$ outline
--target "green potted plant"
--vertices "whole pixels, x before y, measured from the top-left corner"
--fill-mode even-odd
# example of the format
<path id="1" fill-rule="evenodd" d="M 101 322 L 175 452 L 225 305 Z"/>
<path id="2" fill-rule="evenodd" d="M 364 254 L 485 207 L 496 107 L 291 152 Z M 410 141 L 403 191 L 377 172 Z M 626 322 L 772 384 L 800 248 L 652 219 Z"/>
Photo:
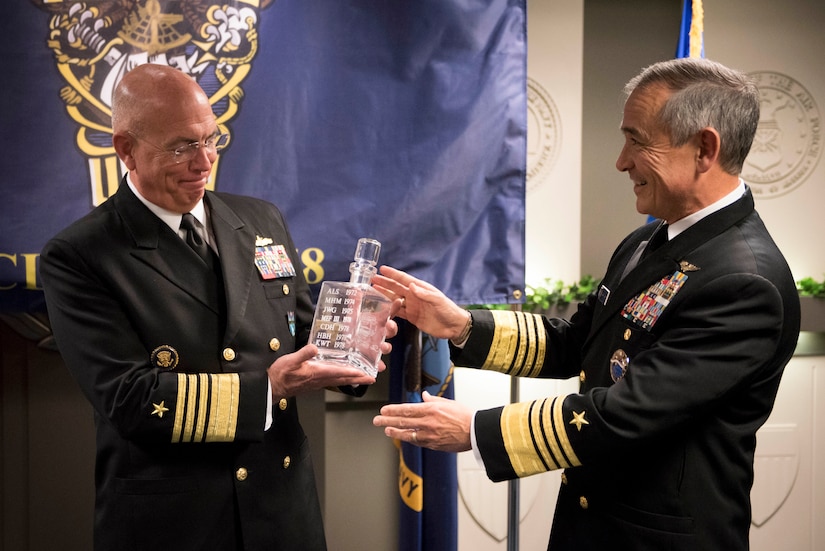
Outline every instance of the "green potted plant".
<path id="1" fill-rule="evenodd" d="M 825 281 L 818 281 L 811 277 L 805 277 L 796 282 L 799 294 L 802 313 L 802 318 L 801 329 L 804 331 L 821 332 L 825 332 L 825 299 Z"/>
<path id="2" fill-rule="evenodd" d="M 597 288 L 600 281 L 589 275 L 585 275 L 579 281 L 568 284 L 560 280 L 555 280 L 551 278 L 545 278 L 543 284 L 535 286 L 527 285 L 523 310 L 534 313 L 544 313 L 551 316 L 569 318 L 575 311 L 577 304 L 582 301 Z"/>
<path id="3" fill-rule="evenodd" d="M 525 295 L 525 300 L 521 311 L 533 313 L 543 313 L 552 317 L 561 317 L 567 319 L 574 313 L 578 303 L 583 300 L 598 287 L 599 281 L 588 274 L 579 280 L 569 284 L 562 281 L 546 277 L 541 284 L 534 286 L 526 284 Z M 508 304 L 484 304 L 467 306 L 471 309 L 480 308 L 499 310 L 509 310 L 512 306 Z"/>

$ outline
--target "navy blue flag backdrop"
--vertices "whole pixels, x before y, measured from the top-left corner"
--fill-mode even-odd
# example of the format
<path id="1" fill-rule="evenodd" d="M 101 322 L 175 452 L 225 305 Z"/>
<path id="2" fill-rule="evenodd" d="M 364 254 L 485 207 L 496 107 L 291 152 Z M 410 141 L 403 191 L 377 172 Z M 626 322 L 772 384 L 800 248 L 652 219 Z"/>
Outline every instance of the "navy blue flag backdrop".
<path id="1" fill-rule="evenodd" d="M 394 441 L 399 450 L 399 522 L 398 551 L 455 551 L 457 547 L 457 478 L 455 454 L 424 449 L 405 442 Z M 450 361 L 448 341 L 423 334 L 410 324 L 400 319 L 399 333 L 394 342 L 390 368 L 390 400 L 397 403 L 422 401 L 421 393 L 426 390 L 432 395 L 454 399 L 453 366 Z"/>
<path id="2" fill-rule="evenodd" d="M 215 189 L 267 198 L 284 210 L 315 293 L 322 279 L 345 281 L 358 237 L 372 237 L 384 243 L 381 261 L 409 271 L 441 287 L 452 298 L 462 304 L 519 302 L 524 284 L 524 197 L 526 130 L 526 43 L 525 0 L 194 0 L 4 0 L 0 9 L 5 48 L 0 60 L 2 79 L 2 166 L 0 172 L 0 303 L 3 312 L 38 311 L 43 307 L 37 276 L 37 256 L 47 239 L 114 193 L 123 173 L 111 146 L 110 93 L 124 73 L 137 64 L 149 62 L 173 65 L 195 77 L 212 100 L 221 130 L 231 135 L 229 146 L 218 160 L 211 184 Z"/>
<path id="3" fill-rule="evenodd" d="M 680 28 L 680 33 L 676 50 L 675 58 L 695 57 L 704 58 L 703 31 L 703 24 L 704 14 L 702 0 L 683 0 L 682 18 Z"/>

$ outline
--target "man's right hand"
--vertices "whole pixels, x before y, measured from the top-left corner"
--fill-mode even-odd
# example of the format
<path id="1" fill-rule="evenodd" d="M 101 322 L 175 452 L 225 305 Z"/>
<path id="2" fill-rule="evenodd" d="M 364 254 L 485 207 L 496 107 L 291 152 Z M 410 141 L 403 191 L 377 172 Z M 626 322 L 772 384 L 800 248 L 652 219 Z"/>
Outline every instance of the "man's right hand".
<path id="1" fill-rule="evenodd" d="M 379 274 L 374 275 L 371 281 L 374 288 L 392 300 L 402 298 L 402 305 L 397 315 L 407 320 L 422 331 L 437 338 L 456 339 L 461 335 L 468 323 L 468 312 L 453 302 L 434 286 L 399 270 L 386 266 L 381 266 Z"/>

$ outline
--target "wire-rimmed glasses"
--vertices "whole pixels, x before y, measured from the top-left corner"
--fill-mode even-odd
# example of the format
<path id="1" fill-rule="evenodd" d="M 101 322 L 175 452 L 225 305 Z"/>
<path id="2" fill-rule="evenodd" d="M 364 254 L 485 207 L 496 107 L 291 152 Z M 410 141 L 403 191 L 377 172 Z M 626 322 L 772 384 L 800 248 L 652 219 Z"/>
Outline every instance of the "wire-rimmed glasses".
<path id="1" fill-rule="evenodd" d="M 230 136 L 225 133 L 215 135 L 203 141 L 192 142 L 173 149 L 168 149 L 162 148 L 151 142 L 131 132 L 127 132 L 134 138 L 145 142 L 155 148 L 169 155 L 173 160 L 176 165 L 184 162 L 188 162 L 195 158 L 201 146 L 209 153 L 217 154 L 228 145 Z"/>

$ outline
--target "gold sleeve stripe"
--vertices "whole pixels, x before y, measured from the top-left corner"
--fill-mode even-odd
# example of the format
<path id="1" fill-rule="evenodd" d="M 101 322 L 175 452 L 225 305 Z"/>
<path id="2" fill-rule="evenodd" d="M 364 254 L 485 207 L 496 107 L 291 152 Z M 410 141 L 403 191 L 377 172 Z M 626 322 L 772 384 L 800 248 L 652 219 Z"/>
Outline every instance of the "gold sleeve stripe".
<path id="1" fill-rule="evenodd" d="M 546 335 L 541 317 L 540 315 L 520 313 L 520 317 L 524 319 L 524 331 L 526 343 L 524 358 L 522 361 L 518 376 L 529 377 L 537 377 L 543 366 L 546 347 Z"/>
<path id="2" fill-rule="evenodd" d="M 500 372 L 509 373 L 510 362 L 506 359 L 511 355 L 511 348 L 517 337 L 513 312 L 493 310 L 491 311 L 494 321 L 494 330 L 492 342 L 487 357 L 481 369 L 500 371 Z"/>
<path id="3" fill-rule="evenodd" d="M 179 373 L 177 376 L 178 378 L 178 390 L 175 411 L 175 419 L 173 427 L 172 440 L 171 438 L 172 443 L 177 443 L 181 441 L 181 436 L 186 403 L 187 387 L 187 383 L 188 379 L 186 374 Z"/>
<path id="4" fill-rule="evenodd" d="M 500 423 L 504 445 L 514 471 L 519 478 L 551 470 L 581 465 L 574 452 L 567 436 L 566 426 L 560 422 L 563 397 L 551 399 L 545 399 L 508 405 L 503 410 Z"/>
<path id="5" fill-rule="evenodd" d="M 546 471 L 551 469 L 543 462 L 541 455 L 537 454 L 533 444 L 529 426 L 530 410 L 533 405 L 532 401 L 508 405 L 503 409 L 501 420 L 501 426 L 504 445 L 514 471 L 518 476 L 522 477 Z"/>
<path id="6" fill-rule="evenodd" d="M 537 377 L 542 368 L 546 353 L 547 340 L 541 316 L 536 314 L 511 311 L 492 310 L 492 314 L 495 326 L 490 350 L 482 368 L 501 372 L 516 376 Z"/>
<path id="7" fill-rule="evenodd" d="M 206 442 L 228 442 L 234 440 L 237 428 L 240 391 L 240 382 L 239 375 L 235 373 L 211 375 L 213 380 L 211 398 L 210 422 L 207 431 Z"/>
<path id="8" fill-rule="evenodd" d="M 197 420 L 195 426 L 194 442 L 202 442 L 204 438 L 204 427 L 207 422 L 207 418 L 209 394 L 208 390 L 210 382 L 209 375 L 204 373 L 198 375 L 198 385 L 200 389 L 199 396 L 199 401 L 197 411 Z"/>
<path id="9" fill-rule="evenodd" d="M 533 314 L 529 314 L 535 336 L 536 345 L 534 358 L 531 358 L 533 367 L 532 371 L 526 376 L 533 377 L 537 377 L 544 365 L 547 348 L 547 334 L 545 330 L 542 316 Z"/>
<path id="10" fill-rule="evenodd" d="M 557 437 L 563 452 L 569 460 L 571 466 L 580 466 L 581 462 L 577 457 L 568 438 L 567 433 L 568 425 L 564 422 L 563 415 L 563 410 L 564 396 L 554 398 L 553 411 L 553 432 Z"/>
<path id="11" fill-rule="evenodd" d="M 556 453 L 557 449 L 555 439 L 548 438 L 548 432 L 551 428 L 552 424 L 551 415 L 551 409 L 548 405 L 548 399 L 544 399 L 533 402 L 529 421 L 529 425 L 534 446 L 537 454 L 541 457 L 543 462 L 547 466 L 546 470 L 555 470 L 566 466 L 562 458 Z"/>
<path id="12" fill-rule="evenodd" d="M 515 319 L 517 340 L 515 344 L 514 357 L 512 361 L 510 373 L 514 376 L 525 376 L 523 372 L 525 368 L 525 358 L 528 354 L 532 355 L 529 349 L 530 336 L 528 330 L 528 325 L 524 316 L 520 313 L 515 313 Z"/>
<path id="13" fill-rule="evenodd" d="M 557 461 L 551 451 L 551 441 L 547 439 L 546 428 L 550 426 L 550 409 L 547 404 L 548 399 L 533 401 L 530 407 L 530 416 L 528 424 L 533 445 L 536 452 L 545 466 L 545 470 L 555 470 L 561 468 L 562 464 Z"/>
<path id="14" fill-rule="evenodd" d="M 240 391 L 240 379 L 238 374 L 201 374 L 178 374 L 178 388 L 172 436 L 172 443 L 189 442 L 225 442 L 234 440 L 237 428 Z"/>
<path id="15" fill-rule="evenodd" d="M 194 428 L 195 406 L 197 404 L 198 388 L 198 374 L 187 374 L 187 380 L 188 390 L 186 400 L 186 412 L 182 437 L 182 442 L 192 442 L 192 437 Z"/>
<path id="16" fill-rule="evenodd" d="M 560 402 L 559 398 L 555 397 L 547 410 L 547 416 L 543 419 L 542 434 L 545 442 L 549 450 L 549 452 L 554 457 L 561 468 L 567 468 L 573 465 L 568 461 L 569 455 L 563 452 L 561 444 L 556 434 L 557 426 L 555 422 L 555 418 L 557 411 L 557 407 Z M 566 441 L 566 431 L 562 436 Z M 561 430 L 565 430 L 563 426 Z"/>

